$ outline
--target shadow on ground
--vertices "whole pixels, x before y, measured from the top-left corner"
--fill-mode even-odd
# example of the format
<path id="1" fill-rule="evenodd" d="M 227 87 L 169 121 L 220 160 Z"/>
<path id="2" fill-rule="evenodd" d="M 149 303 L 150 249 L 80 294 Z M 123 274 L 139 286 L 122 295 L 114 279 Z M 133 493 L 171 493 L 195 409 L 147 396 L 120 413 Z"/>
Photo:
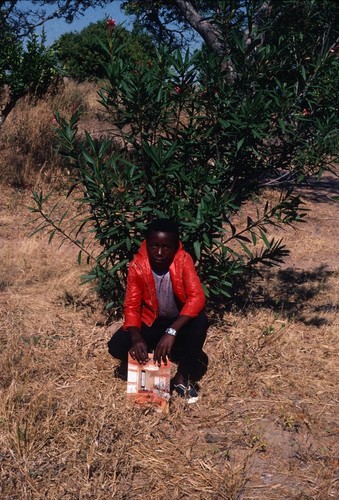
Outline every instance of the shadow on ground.
<path id="1" fill-rule="evenodd" d="M 332 279 L 336 277 L 337 273 L 331 270 L 324 264 L 311 271 L 307 271 L 289 268 L 284 270 L 279 270 L 276 274 L 272 276 L 272 271 L 268 274 L 262 277 L 261 282 L 252 289 L 251 303 L 254 308 L 268 308 L 291 319 L 303 322 L 306 325 L 312 325 L 318 327 L 332 322 L 327 317 L 327 313 L 334 313 L 338 311 L 338 304 L 333 302 L 329 302 L 328 299 L 331 295 L 327 292 L 333 287 Z M 321 296 L 326 296 L 326 303 L 322 302 Z"/>
<path id="2" fill-rule="evenodd" d="M 332 175 L 324 175 L 323 177 L 319 178 L 314 177 L 309 179 L 301 184 L 300 187 L 302 190 L 302 196 L 304 199 L 313 203 L 338 203 L 339 183 L 339 177 Z"/>

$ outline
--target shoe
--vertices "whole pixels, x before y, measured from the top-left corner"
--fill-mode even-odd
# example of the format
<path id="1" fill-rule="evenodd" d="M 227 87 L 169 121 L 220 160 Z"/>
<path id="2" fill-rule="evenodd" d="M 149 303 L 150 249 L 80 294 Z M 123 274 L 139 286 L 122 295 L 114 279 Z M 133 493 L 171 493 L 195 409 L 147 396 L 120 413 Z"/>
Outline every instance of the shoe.
<path id="1" fill-rule="evenodd" d="M 197 402 L 198 398 L 198 394 L 195 388 L 190 384 L 189 383 L 186 387 L 184 384 L 174 384 L 173 388 L 181 397 L 185 398 L 186 402 L 190 404 Z"/>

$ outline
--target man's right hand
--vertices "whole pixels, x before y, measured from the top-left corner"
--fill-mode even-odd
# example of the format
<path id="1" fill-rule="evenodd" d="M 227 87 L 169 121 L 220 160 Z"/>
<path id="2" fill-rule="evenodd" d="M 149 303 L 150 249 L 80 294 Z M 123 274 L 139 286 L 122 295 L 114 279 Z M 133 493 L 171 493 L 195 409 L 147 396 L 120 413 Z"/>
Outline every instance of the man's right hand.
<path id="1" fill-rule="evenodd" d="M 147 345 L 140 333 L 139 329 L 135 328 L 131 328 L 129 329 L 131 336 L 132 346 L 129 352 L 131 356 L 134 360 L 137 360 L 139 364 L 146 364 L 149 359 L 148 354 L 148 350 Z"/>

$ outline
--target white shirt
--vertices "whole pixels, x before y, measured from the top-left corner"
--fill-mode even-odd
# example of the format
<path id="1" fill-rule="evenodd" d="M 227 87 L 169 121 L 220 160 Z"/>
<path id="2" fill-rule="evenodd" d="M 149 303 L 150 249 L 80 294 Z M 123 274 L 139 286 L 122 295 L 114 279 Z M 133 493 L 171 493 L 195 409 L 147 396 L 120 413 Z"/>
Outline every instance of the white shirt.
<path id="1" fill-rule="evenodd" d="M 179 312 L 175 301 L 172 284 L 169 271 L 165 274 L 159 275 L 152 271 L 155 282 L 157 299 L 159 308 L 159 317 L 163 317 L 172 318 L 178 316 Z"/>

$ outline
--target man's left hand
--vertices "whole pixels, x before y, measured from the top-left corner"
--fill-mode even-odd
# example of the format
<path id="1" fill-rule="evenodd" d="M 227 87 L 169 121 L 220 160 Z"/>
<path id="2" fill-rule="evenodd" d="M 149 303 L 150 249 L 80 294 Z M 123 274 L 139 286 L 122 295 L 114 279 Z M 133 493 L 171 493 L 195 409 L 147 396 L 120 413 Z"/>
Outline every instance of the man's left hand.
<path id="1" fill-rule="evenodd" d="M 167 359 L 170 359 L 171 351 L 175 341 L 175 337 L 167 334 L 164 334 L 160 339 L 156 347 L 153 358 L 155 363 L 158 363 L 160 367 L 162 361 L 166 366 L 167 364 Z"/>

